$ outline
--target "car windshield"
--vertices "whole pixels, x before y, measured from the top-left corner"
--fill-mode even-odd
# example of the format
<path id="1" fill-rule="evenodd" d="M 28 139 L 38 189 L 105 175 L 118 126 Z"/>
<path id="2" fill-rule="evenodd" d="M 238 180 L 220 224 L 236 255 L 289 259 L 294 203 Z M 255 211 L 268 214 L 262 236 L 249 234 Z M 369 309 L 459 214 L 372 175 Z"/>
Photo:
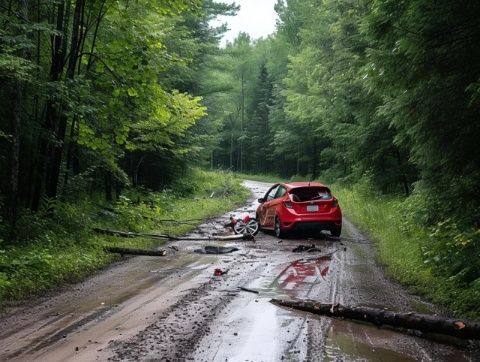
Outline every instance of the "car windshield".
<path id="1" fill-rule="evenodd" d="M 329 189 L 322 187 L 304 187 L 302 188 L 295 188 L 289 192 L 291 196 L 292 201 L 297 202 L 302 202 L 314 200 L 328 200 L 333 199 Z"/>

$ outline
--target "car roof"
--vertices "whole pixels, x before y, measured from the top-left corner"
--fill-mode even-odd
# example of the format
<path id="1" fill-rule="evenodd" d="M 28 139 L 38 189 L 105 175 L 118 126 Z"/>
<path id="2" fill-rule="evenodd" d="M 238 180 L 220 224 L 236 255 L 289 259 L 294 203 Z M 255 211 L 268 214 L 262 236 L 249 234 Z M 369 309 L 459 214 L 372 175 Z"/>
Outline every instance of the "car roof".
<path id="1" fill-rule="evenodd" d="M 328 187 L 323 184 L 318 182 L 289 182 L 287 183 L 283 183 L 284 186 L 289 190 L 297 188 L 306 187 Z"/>

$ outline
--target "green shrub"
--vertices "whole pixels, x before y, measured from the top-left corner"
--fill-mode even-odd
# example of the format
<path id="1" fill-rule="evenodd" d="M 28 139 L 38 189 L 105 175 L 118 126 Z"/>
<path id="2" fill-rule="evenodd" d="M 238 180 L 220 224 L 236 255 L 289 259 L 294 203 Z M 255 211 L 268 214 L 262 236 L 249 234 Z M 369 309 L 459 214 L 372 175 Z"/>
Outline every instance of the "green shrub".
<path id="1" fill-rule="evenodd" d="M 0 244 L 0 305 L 4 300 L 20 299 L 35 293 L 40 293 L 63 282 L 74 282 L 80 280 L 95 270 L 114 260 L 117 256 L 103 252 L 106 245 L 140 248 L 149 248 L 160 241 L 144 238 L 122 238 L 93 234 L 92 227 L 110 228 L 129 231 L 152 231 L 177 235 L 191 230 L 204 219 L 226 212 L 245 201 L 250 194 L 232 174 L 220 172 L 216 173 L 197 170 L 193 170 L 192 175 L 170 189 L 153 193 L 146 189 L 131 189 L 126 191 L 113 206 L 113 211 L 100 208 L 93 202 L 81 201 L 75 203 L 46 200 L 38 213 L 24 212 L 18 221 L 19 241 L 13 245 Z M 176 220 L 193 219 L 197 221 L 187 224 L 179 224 L 159 221 L 172 218 Z M 184 187 L 187 179 L 192 184 L 189 191 Z M 210 197 L 213 191 L 216 197 Z"/>
<path id="2" fill-rule="evenodd" d="M 433 301 L 444 305 L 451 309 L 454 313 L 474 318 L 480 317 L 480 306 L 478 302 L 480 295 L 480 230 L 462 228 L 462 223 L 448 218 L 432 226 L 427 226 L 431 219 L 425 209 L 430 207 L 430 202 L 417 193 L 406 199 L 398 197 L 387 197 L 376 192 L 367 177 L 354 186 L 332 185 L 333 191 L 339 199 L 344 215 L 371 236 L 377 247 L 379 261 L 387 266 L 387 272 L 394 278 L 411 287 L 413 291 L 425 295 Z"/>

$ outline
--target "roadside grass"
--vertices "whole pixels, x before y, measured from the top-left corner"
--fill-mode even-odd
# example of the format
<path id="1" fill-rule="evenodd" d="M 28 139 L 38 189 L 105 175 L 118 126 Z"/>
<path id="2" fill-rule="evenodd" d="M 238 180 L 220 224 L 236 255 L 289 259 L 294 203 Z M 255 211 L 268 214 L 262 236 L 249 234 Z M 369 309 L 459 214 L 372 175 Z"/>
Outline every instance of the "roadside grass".
<path id="1" fill-rule="evenodd" d="M 182 179 L 169 190 L 158 192 L 150 192 L 146 190 L 129 190 L 113 205 L 108 205 L 108 209 L 102 208 L 90 201 L 81 200 L 73 204 L 61 203 L 49 204 L 49 210 L 53 207 L 55 211 L 52 217 L 44 217 L 40 214 L 25 214 L 19 222 L 21 229 L 19 241 L 14 245 L 7 245 L 0 240 L 0 306 L 23 299 L 29 296 L 42 293 L 65 283 L 77 282 L 99 269 L 120 258 L 118 255 L 105 253 L 104 246 L 114 246 L 140 248 L 150 248 L 161 245 L 163 241 L 146 238 L 123 238 L 94 234 L 91 228 L 98 227 L 129 231 L 152 231 L 177 236 L 192 230 L 206 219 L 224 213 L 245 202 L 250 194 L 231 173 L 195 170 L 187 177 Z M 193 220 L 187 224 L 178 224 L 158 220 Z"/>
<path id="2" fill-rule="evenodd" d="M 360 184 L 352 186 L 331 185 L 334 193 L 338 198 L 345 216 L 356 225 L 373 240 L 377 248 L 377 257 L 379 262 L 386 266 L 386 271 L 389 276 L 407 286 L 414 293 L 422 295 L 433 302 L 445 307 L 455 315 L 475 319 L 480 319 L 480 284 L 478 280 L 472 283 L 462 283 L 451 277 L 442 273 L 439 269 L 433 266 L 426 251 L 431 240 L 431 231 L 408 218 L 408 204 L 399 198 L 383 196 L 375 193 Z"/>
<path id="3" fill-rule="evenodd" d="M 432 277 L 428 269 L 424 268 L 421 245 L 419 241 L 427 237 L 426 232 L 419 227 L 407 230 L 402 225 L 403 216 L 400 211 L 401 201 L 391 198 L 387 198 L 380 195 L 373 195 L 357 186 L 346 188 L 333 184 L 332 190 L 339 201 L 346 217 L 355 224 L 373 240 L 377 246 L 379 262 L 388 266 L 388 272 L 403 283 L 414 285 L 419 281 L 430 282 Z"/>

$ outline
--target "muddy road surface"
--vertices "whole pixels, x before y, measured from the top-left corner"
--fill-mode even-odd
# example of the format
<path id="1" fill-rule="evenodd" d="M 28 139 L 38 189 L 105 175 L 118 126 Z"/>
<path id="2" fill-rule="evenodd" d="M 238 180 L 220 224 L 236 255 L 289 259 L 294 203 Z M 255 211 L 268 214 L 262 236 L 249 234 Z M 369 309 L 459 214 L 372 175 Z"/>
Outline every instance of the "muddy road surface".
<path id="1" fill-rule="evenodd" d="M 169 253 L 167 257 L 141 257 L 129 258 L 98 273 L 82 283 L 66 287 L 60 292 L 6 311 L 0 321 L 0 361 L 6 361 L 320 361 L 466 361 L 480 360 L 478 352 L 470 346 L 438 340 L 344 320 L 337 320 L 280 308 L 268 302 L 272 298 L 313 299 L 327 303 L 370 306 L 399 311 L 437 312 L 434 307 L 409 294 L 402 288 L 385 277 L 382 269 L 376 265 L 373 246 L 355 227 L 345 220 L 341 240 L 331 240 L 327 237 L 280 239 L 260 231 L 255 241 L 222 242 L 202 241 L 178 241 L 165 246 Z M 249 181 L 245 183 L 254 195 L 247 205 L 233 212 L 238 216 L 254 212 L 257 198 L 263 196 L 270 184 Z M 228 218 L 228 214 L 200 226 L 193 234 L 207 235 L 219 230 Z M 200 254 L 193 252 L 208 245 L 235 247 L 239 250 L 230 254 L 218 255 Z M 314 244 L 321 251 L 298 253 L 291 252 L 296 246 Z M 221 276 L 213 276 L 216 268 L 227 272 Z"/>

